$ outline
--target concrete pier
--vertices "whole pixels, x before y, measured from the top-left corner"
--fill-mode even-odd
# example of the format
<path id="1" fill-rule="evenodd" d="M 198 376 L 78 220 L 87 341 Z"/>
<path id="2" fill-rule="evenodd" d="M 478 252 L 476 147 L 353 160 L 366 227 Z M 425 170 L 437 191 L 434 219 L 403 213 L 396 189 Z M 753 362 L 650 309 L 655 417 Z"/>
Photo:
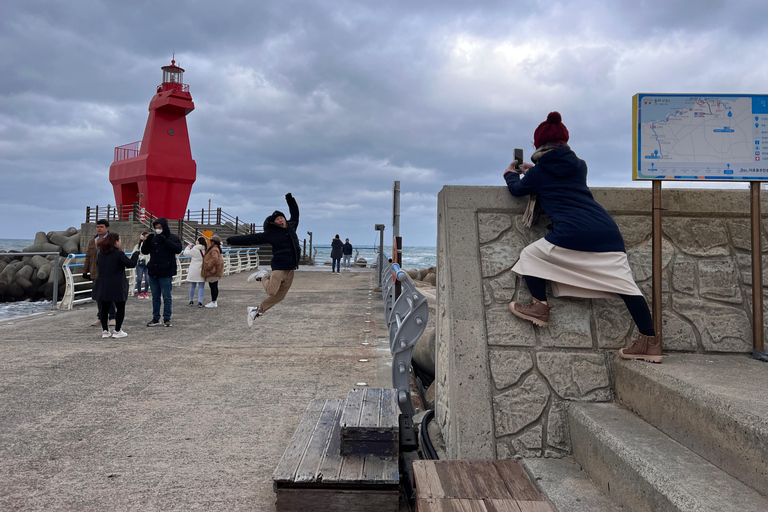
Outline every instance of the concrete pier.
<path id="1" fill-rule="evenodd" d="M 174 288 L 173 327 L 145 327 L 151 316 L 151 300 L 129 299 L 123 328 L 130 336 L 122 339 L 101 339 L 101 328 L 89 326 L 96 314 L 95 304 L 0 322 L 0 510 L 155 511 L 185 510 L 271 511 L 275 501 L 271 476 L 309 401 L 316 398 L 346 398 L 348 391 L 362 381 L 372 386 L 391 386 L 389 347 L 380 293 L 373 292 L 375 272 L 363 268 L 333 276 L 328 267 L 298 271 L 287 298 L 256 321 L 253 330 L 246 326 L 246 306 L 258 304 L 265 296 L 260 283 L 246 283 L 247 273 L 222 278 L 218 309 L 188 307 L 188 284 Z"/>

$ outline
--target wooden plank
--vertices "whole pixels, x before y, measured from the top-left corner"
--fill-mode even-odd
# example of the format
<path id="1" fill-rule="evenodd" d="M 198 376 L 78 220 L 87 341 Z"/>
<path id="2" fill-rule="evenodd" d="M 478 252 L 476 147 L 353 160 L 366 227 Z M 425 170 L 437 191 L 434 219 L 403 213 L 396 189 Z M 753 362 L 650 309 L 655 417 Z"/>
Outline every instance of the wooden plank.
<path id="1" fill-rule="evenodd" d="M 400 475 L 399 472 L 399 463 L 398 458 L 382 458 L 373 456 L 365 457 L 364 464 L 360 480 L 364 483 L 388 483 L 399 484 Z"/>
<path id="2" fill-rule="evenodd" d="M 325 401 L 323 409 L 312 434 L 302 459 L 296 472 L 294 479 L 294 483 L 303 483 L 316 482 L 319 468 L 322 463 L 329 444 L 337 411 L 342 407 L 343 401 L 336 399 L 330 399 Z"/>
<path id="3" fill-rule="evenodd" d="M 396 390 L 389 388 L 384 388 L 382 391 L 382 407 L 381 411 L 382 417 L 381 426 L 384 427 L 399 430 L 399 410 L 396 397 Z"/>
<path id="4" fill-rule="evenodd" d="M 348 426 L 356 427 L 359 424 L 364 392 L 366 389 L 353 389 L 349 391 L 344 410 L 340 423 L 341 423 L 342 432 Z"/>
<path id="5" fill-rule="evenodd" d="M 279 463 L 273 474 L 273 480 L 276 482 L 292 481 L 296 471 L 302 459 L 305 450 L 311 438 L 312 433 L 324 406 L 325 400 L 319 399 L 311 401 Z"/>
<path id="6" fill-rule="evenodd" d="M 399 489 L 379 490 L 367 490 L 363 491 L 339 489 L 298 489 L 284 488 L 277 491 L 276 512 L 347 512 L 361 511 L 372 512 L 397 512 L 399 504 Z"/>
<path id="7" fill-rule="evenodd" d="M 436 469 L 435 461 L 420 460 L 413 462 L 414 482 L 417 498 L 429 499 L 443 497 L 445 496 L 445 491 L 442 487 L 442 483 L 439 478 Z"/>
<path id="8" fill-rule="evenodd" d="M 361 480 L 364 463 L 364 457 L 342 457 L 342 465 L 339 478 L 339 483 L 356 482 Z"/>
<path id="9" fill-rule="evenodd" d="M 379 429 L 380 425 L 381 401 L 381 388 L 369 388 L 364 391 L 360 416 L 360 420 L 357 426 L 362 430 L 369 428 Z"/>
<path id="10" fill-rule="evenodd" d="M 543 501 L 547 499 L 531 481 L 527 473 L 522 466 L 515 461 L 507 460 L 493 461 L 500 479 L 505 483 L 509 490 L 511 496 L 518 501 Z"/>
<path id="11" fill-rule="evenodd" d="M 343 401 L 335 417 L 324 459 L 320 465 L 317 477 L 319 482 L 330 484 L 335 483 L 339 481 L 342 464 L 342 458 L 340 454 L 340 445 L 341 441 L 340 436 L 340 420 L 344 410 L 345 401 Z"/>

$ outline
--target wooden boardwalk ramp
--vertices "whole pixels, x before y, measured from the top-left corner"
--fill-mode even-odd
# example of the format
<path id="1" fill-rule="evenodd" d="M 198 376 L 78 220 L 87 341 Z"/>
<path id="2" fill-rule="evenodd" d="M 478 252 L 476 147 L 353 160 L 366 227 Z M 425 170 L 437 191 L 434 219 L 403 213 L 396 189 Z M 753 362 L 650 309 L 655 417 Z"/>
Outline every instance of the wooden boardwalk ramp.
<path id="1" fill-rule="evenodd" d="M 420 460 L 414 462 L 413 467 L 416 492 L 416 512 L 557 512 L 557 510 L 532 482 L 525 471 L 516 461 L 506 460 L 480 461 L 444 461 Z"/>

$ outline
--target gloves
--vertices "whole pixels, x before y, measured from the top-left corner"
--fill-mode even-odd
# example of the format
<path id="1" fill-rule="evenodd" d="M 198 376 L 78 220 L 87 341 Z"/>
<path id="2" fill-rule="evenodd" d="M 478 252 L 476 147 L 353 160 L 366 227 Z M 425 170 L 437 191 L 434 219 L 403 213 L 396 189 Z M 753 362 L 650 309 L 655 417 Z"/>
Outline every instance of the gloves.
<path id="1" fill-rule="evenodd" d="M 82 276 L 83 280 L 91 280 L 90 274 L 86 272 L 83 272 Z"/>
<path id="2" fill-rule="evenodd" d="M 288 200 L 292 198 L 292 194 L 291 193 L 288 193 L 285 195 L 285 199 Z"/>
<path id="3" fill-rule="evenodd" d="M 166 239 L 164 235 L 160 234 L 156 234 L 155 236 L 157 240 L 161 243 L 163 243 Z"/>

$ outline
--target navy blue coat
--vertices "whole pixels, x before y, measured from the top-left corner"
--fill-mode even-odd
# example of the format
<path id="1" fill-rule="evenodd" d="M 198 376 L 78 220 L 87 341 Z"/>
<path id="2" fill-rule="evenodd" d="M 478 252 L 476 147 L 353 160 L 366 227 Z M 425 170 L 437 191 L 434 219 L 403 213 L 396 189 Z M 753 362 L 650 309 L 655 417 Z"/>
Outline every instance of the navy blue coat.
<path id="1" fill-rule="evenodd" d="M 529 169 L 522 179 L 517 173 L 511 172 L 504 175 L 510 192 L 514 197 L 536 194 L 544 212 L 554 224 L 553 229 L 545 236 L 546 240 L 557 246 L 573 250 L 595 252 L 604 252 L 625 251 L 624 241 L 616 223 L 604 208 L 595 201 L 586 183 L 587 165 L 567 146 L 561 146 L 542 155 L 535 165 Z"/>

